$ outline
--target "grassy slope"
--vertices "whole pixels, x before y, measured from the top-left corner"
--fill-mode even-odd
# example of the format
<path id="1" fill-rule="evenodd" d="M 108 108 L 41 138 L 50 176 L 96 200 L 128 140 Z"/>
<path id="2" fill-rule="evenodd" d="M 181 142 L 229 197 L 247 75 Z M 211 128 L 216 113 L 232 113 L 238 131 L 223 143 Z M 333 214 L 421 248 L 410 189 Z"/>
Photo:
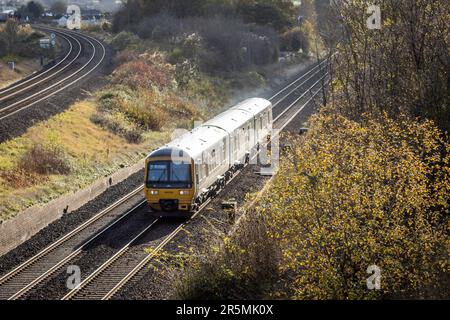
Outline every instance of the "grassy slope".
<path id="1" fill-rule="evenodd" d="M 11 218 L 21 210 L 34 204 L 49 201 L 68 191 L 73 191 L 90 184 L 100 177 L 118 170 L 122 166 L 132 164 L 144 157 L 147 152 L 170 138 L 169 130 L 147 134 L 143 142 L 139 144 L 128 144 L 126 140 L 95 125 L 89 119 L 95 110 L 95 103 L 91 101 L 84 101 L 75 104 L 65 112 L 29 129 L 26 134 L 10 141 L 0 144 L 0 172 L 5 173 L 16 170 L 19 160 L 34 143 L 50 143 L 59 145 L 63 147 L 70 160 L 72 171 L 69 175 L 53 175 L 40 177 L 40 183 L 33 185 L 20 187 L 9 184 L 0 175 L 0 219 L 5 220 Z"/>
<path id="2" fill-rule="evenodd" d="M 6 57 L 1 59 L 0 60 L 0 89 L 4 88 L 17 81 L 31 74 L 36 71 L 40 70 L 40 67 L 38 59 L 20 59 L 16 62 L 15 71 L 10 70 L 6 63 L 11 60 Z"/>

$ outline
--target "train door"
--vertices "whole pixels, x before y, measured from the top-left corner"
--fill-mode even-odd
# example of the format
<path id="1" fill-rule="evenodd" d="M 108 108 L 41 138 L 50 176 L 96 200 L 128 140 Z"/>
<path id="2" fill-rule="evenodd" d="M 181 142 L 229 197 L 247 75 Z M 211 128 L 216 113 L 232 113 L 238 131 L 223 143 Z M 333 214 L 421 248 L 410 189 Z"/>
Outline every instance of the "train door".
<path id="1" fill-rule="evenodd" d="M 246 142 L 245 140 L 246 146 L 246 150 L 247 152 L 250 151 L 252 144 L 251 142 L 252 138 L 252 125 L 250 120 L 247 125 L 246 134 Z"/>
<path id="2" fill-rule="evenodd" d="M 224 138 L 222 139 L 221 148 L 221 165 L 226 165 L 226 164 L 228 160 L 227 145 L 226 140 L 228 139 Z"/>
<path id="3" fill-rule="evenodd" d="M 259 129 L 258 136 L 258 140 L 261 141 L 263 140 L 264 132 L 263 127 L 264 129 L 263 122 L 263 116 L 260 114 L 257 120 L 258 125 Z"/>
<path id="4" fill-rule="evenodd" d="M 236 161 L 238 160 L 238 134 L 234 134 L 231 138 L 232 142 L 230 143 L 231 145 L 232 153 L 232 157 L 231 162 L 232 164 Z"/>

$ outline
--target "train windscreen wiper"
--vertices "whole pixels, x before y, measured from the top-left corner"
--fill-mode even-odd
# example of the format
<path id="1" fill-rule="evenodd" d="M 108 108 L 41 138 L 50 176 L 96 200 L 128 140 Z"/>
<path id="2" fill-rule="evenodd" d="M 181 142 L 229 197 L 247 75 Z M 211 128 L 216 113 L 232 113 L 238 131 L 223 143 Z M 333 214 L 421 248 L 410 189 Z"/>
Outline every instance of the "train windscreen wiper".
<path id="1" fill-rule="evenodd" d="M 161 182 L 161 180 L 167 171 L 167 168 L 163 170 L 160 176 L 157 180 L 156 182 Z"/>

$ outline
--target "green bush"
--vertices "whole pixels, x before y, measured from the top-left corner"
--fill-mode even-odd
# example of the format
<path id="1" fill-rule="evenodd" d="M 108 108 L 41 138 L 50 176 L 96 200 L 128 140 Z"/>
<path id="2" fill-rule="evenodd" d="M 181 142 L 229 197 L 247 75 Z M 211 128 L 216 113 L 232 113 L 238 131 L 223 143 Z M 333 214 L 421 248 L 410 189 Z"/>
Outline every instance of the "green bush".
<path id="1" fill-rule="evenodd" d="M 49 145 L 45 146 L 41 144 L 33 144 L 30 149 L 26 152 L 20 160 L 18 166 L 21 170 L 42 175 L 57 174 L 69 174 L 71 171 L 70 163 L 64 151 L 61 147 Z"/>
<path id="2" fill-rule="evenodd" d="M 139 43 L 139 38 L 134 34 L 129 32 L 123 31 L 119 33 L 111 40 L 110 46 L 111 45 L 115 50 L 119 51 L 124 50 L 128 48 L 131 48 Z"/>

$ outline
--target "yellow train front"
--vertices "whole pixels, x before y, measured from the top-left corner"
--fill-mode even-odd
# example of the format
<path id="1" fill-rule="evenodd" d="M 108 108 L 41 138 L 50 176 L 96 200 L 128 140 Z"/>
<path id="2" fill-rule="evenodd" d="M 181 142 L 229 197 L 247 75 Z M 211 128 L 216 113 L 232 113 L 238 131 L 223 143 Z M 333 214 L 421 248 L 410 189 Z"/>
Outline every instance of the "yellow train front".
<path id="1" fill-rule="evenodd" d="M 272 104 L 268 100 L 257 98 L 248 99 L 224 112 L 198 127 L 154 151 L 146 158 L 145 181 L 145 196 L 151 208 L 156 211 L 173 212 L 193 212 L 219 191 L 240 167 L 249 161 L 251 153 L 262 143 L 266 143 L 272 126 Z"/>
<path id="2" fill-rule="evenodd" d="M 189 157 L 185 157 L 182 151 L 177 151 L 179 155 L 174 155 L 174 149 L 170 148 L 163 148 L 154 152 L 146 159 L 145 182 L 145 196 L 152 210 L 169 212 L 180 211 L 192 211 L 195 195 L 195 186 L 192 179 L 194 176 L 194 167 L 192 161 Z"/>

